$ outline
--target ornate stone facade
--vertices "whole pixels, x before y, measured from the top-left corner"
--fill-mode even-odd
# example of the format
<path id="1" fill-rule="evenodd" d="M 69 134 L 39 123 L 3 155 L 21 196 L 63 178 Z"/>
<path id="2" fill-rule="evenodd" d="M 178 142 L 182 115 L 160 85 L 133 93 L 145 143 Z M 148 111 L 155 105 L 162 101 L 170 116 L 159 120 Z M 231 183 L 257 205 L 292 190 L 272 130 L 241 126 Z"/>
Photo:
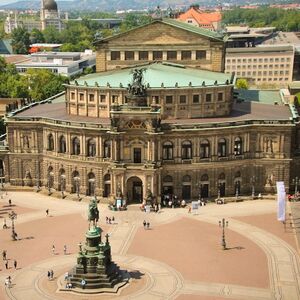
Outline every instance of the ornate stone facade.
<path id="1" fill-rule="evenodd" d="M 45 186 L 57 190 L 112 199 L 120 188 L 128 202 L 138 202 L 145 198 L 148 188 L 159 201 L 162 194 L 174 194 L 186 200 L 203 197 L 225 196 L 234 195 L 238 189 L 239 194 L 251 194 L 253 184 L 256 192 L 274 191 L 276 181 L 284 181 L 287 187 L 296 171 L 293 167 L 298 161 L 294 156 L 300 152 L 298 126 L 288 106 L 280 105 L 270 105 L 252 102 L 237 103 L 233 98 L 233 89 L 234 79 L 222 77 L 226 75 L 176 66 L 152 64 L 140 68 L 146 68 L 141 81 L 146 88 L 145 93 L 133 93 L 128 84 L 134 84 L 133 74 L 136 68 L 89 75 L 80 79 L 66 87 L 65 102 L 60 99 L 34 106 L 7 118 L 9 150 L 1 153 L 4 160 L 6 181 L 18 186 Z M 194 104 L 192 95 L 200 95 Z M 186 113 L 179 114 L 184 106 Z M 172 99 L 172 103 L 166 103 L 167 99 Z M 224 96 L 217 96 L 221 90 Z M 156 76 L 152 75 L 154 69 Z"/>

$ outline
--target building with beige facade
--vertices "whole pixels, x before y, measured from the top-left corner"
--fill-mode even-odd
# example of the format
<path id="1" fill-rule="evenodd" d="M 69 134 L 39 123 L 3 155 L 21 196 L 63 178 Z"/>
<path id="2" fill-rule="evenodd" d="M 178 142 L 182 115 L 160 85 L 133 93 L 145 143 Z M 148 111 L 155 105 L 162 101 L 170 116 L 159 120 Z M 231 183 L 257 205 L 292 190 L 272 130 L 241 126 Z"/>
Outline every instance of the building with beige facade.
<path id="1" fill-rule="evenodd" d="M 222 36 L 214 32 L 171 19 L 163 19 L 161 20 L 155 20 L 150 23 L 120 34 L 100 40 L 96 42 L 97 52 L 97 62 L 96 66 L 97 72 L 107 71 L 117 68 L 121 68 L 146 62 L 163 61 L 182 64 L 191 67 L 220 72 L 224 71 L 224 45 Z"/>
<path id="2" fill-rule="evenodd" d="M 293 76 L 294 54 L 294 47 L 291 45 L 287 46 L 261 46 L 255 47 L 233 48 L 227 48 L 225 58 L 225 73 L 230 74 L 234 73 L 237 78 L 246 78 L 252 83 L 259 85 L 264 83 L 268 83 L 281 85 L 291 83 Z"/>
<path id="3" fill-rule="evenodd" d="M 44 186 L 52 190 L 85 195 L 96 195 L 105 199 L 112 199 L 121 191 L 128 203 L 139 202 L 145 199 L 147 190 L 151 190 L 155 198 L 160 200 L 162 195 L 175 194 L 181 199 L 190 200 L 200 196 L 204 198 L 240 194 L 251 194 L 253 186 L 256 192 L 274 192 L 275 182 L 282 179 L 288 187 L 293 174 L 293 161 L 296 150 L 300 150 L 299 139 L 296 144 L 297 126 L 295 122 L 297 117 L 288 106 L 235 101 L 233 95 L 234 77 L 225 74 L 194 69 L 183 66 L 164 63 L 152 63 L 136 67 L 93 74 L 81 78 L 67 85 L 65 96 L 33 106 L 21 109 L 7 117 L 7 149 L 1 151 L 1 157 L 4 163 L 6 181 L 15 186 Z"/>

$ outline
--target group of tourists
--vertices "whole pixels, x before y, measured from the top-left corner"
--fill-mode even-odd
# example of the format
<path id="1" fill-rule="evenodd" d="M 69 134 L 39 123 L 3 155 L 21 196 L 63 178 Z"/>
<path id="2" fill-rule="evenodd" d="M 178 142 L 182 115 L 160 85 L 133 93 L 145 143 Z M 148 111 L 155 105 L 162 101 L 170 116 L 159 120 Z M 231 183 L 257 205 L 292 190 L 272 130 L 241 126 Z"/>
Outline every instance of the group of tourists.
<path id="1" fill-rule="evenodd" d="M 8 251 L 4 250 L 2 252 L 2 257 L 4 262 L 5 268 L 7 271 L 10 267 L 9 266 L 9 259 L 7 257 L 7 252 Z M 15 271 L 17 268 L 17 264 L 18 266 L 17 260 L 13 260 L 13 264 Z"/>
<path id="2" fill-rule="evenodd" d="M 177 196 L 177 195 L 170 194 L 166 194 L 162 196 L 162 204 L 164 207 L 173 208 L 180 207 L 184 208 L 186 205 L 186 201 L 184 199 L 180 200 Z"/>

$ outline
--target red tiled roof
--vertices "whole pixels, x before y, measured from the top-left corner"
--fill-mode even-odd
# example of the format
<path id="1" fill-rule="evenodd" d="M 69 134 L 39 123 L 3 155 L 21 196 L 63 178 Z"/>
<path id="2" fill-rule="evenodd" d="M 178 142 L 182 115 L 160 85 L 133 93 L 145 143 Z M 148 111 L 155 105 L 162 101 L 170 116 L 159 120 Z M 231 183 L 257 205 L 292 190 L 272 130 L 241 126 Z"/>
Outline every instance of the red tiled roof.
<path id="1" fill-rule="evenodd" d="M 200 25 L 208 25 L 212 23 L 213 22 L 220 22 L 222 17 L 220 12 L 203 12 L 193 7 L 192 6 L 189 10 L 184 13 L 180 15 L 179 14 L 178 20 L 182 21 L 186 21 L 188 19 L 193 19 Z"/>

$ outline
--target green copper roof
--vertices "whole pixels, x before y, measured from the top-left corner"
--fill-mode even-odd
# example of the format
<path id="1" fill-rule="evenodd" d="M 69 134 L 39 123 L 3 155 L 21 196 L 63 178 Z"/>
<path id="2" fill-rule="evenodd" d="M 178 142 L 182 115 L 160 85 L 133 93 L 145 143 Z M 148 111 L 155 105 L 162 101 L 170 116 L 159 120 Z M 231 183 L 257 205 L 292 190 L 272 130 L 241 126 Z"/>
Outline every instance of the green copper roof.
<path id="1" fill-rule="evenodd" d="M 220 73 L 185 67 L 177 64 L 163 63 L 151 63 L 147 64 L 141 65 L 134 67 L 92 74 L 81 77 L 76 80 L 79 85 L 96 86 L 96 81 L 99 87 L 104 87 L 109 86 L 113 88 L 117 88 L 121 86 L 125 88 L 132 82 L 132 70 L 143 68 L 146 70 L 143 74 L 144 84 L 149 84 L 150 88 L 161 88 L 162 86 L 166 88 L 196 86 L 201 86 L 204 80 L 206 86 L 209 85 L 221 85 L 228 84 L 226 81 L 230 82 L 231 78 L 231 74 Z M 74 84 L 75 81 L 71 83 Z"/>
<path id="2" fill-rule="evenodd" d="M 94 42 L 95 45 L 99 42 L 110 40 L 128 33 L 129 32 L 133 31 L 139 28 L 145 27 L 158 22 L 169 25 L 175 27 L 203 36 L 216 40 L 224 42 L 223 41 L 223 37 L 221 34 L 202 28 L 179 21 L 178 21 L 174 19 L 164 18 L 166 19 L 159 20 L 155 20 L 147 24 L 139 26 L 136 27 L 127 31 L 110 36 Z"/>

